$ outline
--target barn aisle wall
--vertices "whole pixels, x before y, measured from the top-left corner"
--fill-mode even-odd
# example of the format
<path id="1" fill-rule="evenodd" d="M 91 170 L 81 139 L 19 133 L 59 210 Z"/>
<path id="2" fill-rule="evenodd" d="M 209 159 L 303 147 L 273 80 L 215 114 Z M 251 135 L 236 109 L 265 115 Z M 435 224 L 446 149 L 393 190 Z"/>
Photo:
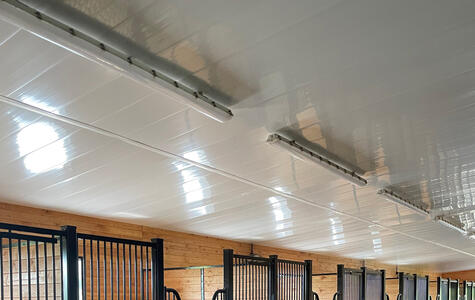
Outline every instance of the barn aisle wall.
<path id="1" fill-rule="evenodd" d="M 475 281 L 475 270 L 466 270 L 468 271 L 452 272 L 448 273 L 444 273 L 442 276 L 446 278 L 452 278 L 461 280 L 474 281 Z"/>
<path id="2" fill-rule="evenodd" d="M 165 267 L 176 267 L 206 265 L 216 265 L 222 263 L 222 250 L 226 248 L 234 249 L 237 254 L 250 254 L 252 244 L 178 232 L 138 225 L 59 212 L 4 203 L 0 203 L 0 222 L 57 229 L 63 225 L 75 225 L 79 232 L 93 234 L 148 241 L 152 238 L 164 238 L 165 254 Z M 379 263 L 375 261 L 364 261 L 320 254 L 315 254 L 255 245 L 254 253 L 264 256 L 275 254 L 284 259 L 301 260 L 309 259 L 313 260 L 313 273 L 320 273 L 336 272 L 336 264 L 342 264 L 354 268 L 358 268 L 364 265 L 374 269 L 385 269 L 388 278 L 396 277 L 396 267 Z M 177 289 L 181 294 L 183 300 L 200 300 L 200 270 L 166 271 L 166 285 Z M 313 278 L 313 288 L 320 296 L 321 300 L 331 300 L 336 290 L 336 276 L 323 276 Z M 205 289 L 206 299 L 210 299 L 215 290 L 222 287 L 222 269 L 205 269 Z M 433 282 L 439 274 L 427 272 L 424 269 L 404 266 L 399 266 L 398 271 L 421 274 L 429 274 Z M 391 299 L 396 299 L 398 291 L 398 280 L 387 280 L 387 292 Z M 430 288 L 432 299 L 436 299 L 436 284 L 432 282 Z"/>

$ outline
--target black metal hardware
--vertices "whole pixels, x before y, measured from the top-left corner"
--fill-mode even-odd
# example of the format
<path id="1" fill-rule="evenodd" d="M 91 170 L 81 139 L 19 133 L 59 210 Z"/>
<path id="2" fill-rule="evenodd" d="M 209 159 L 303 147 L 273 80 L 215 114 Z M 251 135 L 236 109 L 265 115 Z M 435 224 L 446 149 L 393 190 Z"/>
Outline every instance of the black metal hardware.
<path id="1" fill-rule="evenodd" d="M 78 257 L 78 242 L 76 230 L 76 227 L 72 226 L 64 226 L 63 228 L 64 234 L 62 238 L 64 246 L 62 248 L 63 283 L 63 300 L 79 300 Z M 38 242 L 36 242 L 36 247 L 37 261 L 38 263 Z"/>
<path id="2" fill-rule="evenodd" d="M 170 288 L 166 288 L 165 291 L 165 300 L 181 300 L 181 298 L 178 292 L 174 289 Z"/>

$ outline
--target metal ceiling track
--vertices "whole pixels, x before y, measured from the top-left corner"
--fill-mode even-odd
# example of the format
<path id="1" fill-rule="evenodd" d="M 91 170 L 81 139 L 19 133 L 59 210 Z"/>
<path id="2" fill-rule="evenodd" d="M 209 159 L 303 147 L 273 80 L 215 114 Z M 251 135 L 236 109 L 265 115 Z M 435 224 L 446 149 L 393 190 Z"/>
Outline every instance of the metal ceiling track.
<path id="1" fill-rule="evenodd" d="M 181 98 L 185 98 L 185 102 L 190 106 L 201 113 L 217 121 L 222 122 L 230 120 L 233 116 L 232 111 L 221 103 L 226 101 L 219 99 L 212 99 L 202 91 L 193 88 L 180 82 L 173 77 L 184 77 L 183 71 L 179 67 L 141 47 L 132 41 L 98 22 L 80 14 L 73 9 L 55 1 L 44 0 L 40 1 L 33 1 L 25 0 L 21 1 L 11 0 L 3 0 L 3 1 L 67 33 L 76 38 L 91 44 L 102 52 L 109 53 L 130 65 L 134 66 L 144 72 L 152 79 L 170 90 L 178 93 Z"/>

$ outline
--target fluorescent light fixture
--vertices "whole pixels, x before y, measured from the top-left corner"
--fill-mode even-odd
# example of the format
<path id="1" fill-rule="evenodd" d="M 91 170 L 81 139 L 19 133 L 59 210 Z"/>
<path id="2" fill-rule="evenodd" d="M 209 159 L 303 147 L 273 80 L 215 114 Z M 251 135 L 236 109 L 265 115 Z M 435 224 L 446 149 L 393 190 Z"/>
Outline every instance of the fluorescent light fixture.
<path id="1" fill-rule="evenodd" d="M 1 14 L 8 19 L 13 19 L 15 24 L 26 30 L 30 30 L 40 37 L 72 52 L 122 72 L 126 76 L 143 83 L 189 106 L 210 118 L 220 122 L 229 121 L 233 116 L 232 110 L 219 103 L 225 101 L 223 97 L 216 96 L 223 99 L 213 99 L 196 88 L 175 80 L 174 75 L 168 74 L 173 66 L 169 65 L 164 66 L 164 60 L 137 45 L 118 33 L 113 32 L 103 33 L 107 27 L 99 22 L 91 22 L 90 18 L 69 14 L 73 10 L 65 5 L 59 5 L 54 1 L 28 1 L 7 1 L 11 9 L 2 7 Z"/>
<path id="2" fill-rule="evenodd" d="M 338 176 L 353 184 L 361 187 L 367 185 L 367 180 L 356 174 L 356 172 L 348 169 L 326 158 L 321 154 L 315 151 L 306 148 L 298 144 L 294 141 L 288 139 L 278 134 L 275 133 L 268 136 L 267 141 L 268 144 L 276 146 L 287 151 L 293 156 L 298 159 L 308 162 L 317 164 Z"/>
<path id="3" fill-rule="evenodd" d="M 440 217 L 436 217 L 435 220 L 438 223 L 448 228 L 459 232 L 463 234 L 463 235 L 467 235 L 467 231 L 460 227 L 445 220 Z"/>
<path id="4" fill-rule="evenodd" d="M 406 207 L 423 216 L 428 216 L 429 212 L 422 208 L 413 204 L 409 201 L 398 195 L 392 191 L 387 189 L 380 189 L 377 193 L 377 194 L 382 196 L 388 200 L 392 202 Z"/>

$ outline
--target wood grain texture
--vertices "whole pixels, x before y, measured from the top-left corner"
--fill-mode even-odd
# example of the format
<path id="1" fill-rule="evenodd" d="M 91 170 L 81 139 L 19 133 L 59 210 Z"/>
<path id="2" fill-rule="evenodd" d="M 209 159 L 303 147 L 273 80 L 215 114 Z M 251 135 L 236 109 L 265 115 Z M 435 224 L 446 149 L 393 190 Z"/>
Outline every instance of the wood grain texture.
<path id="1" fill-rule="evenodd" d="M 452 272 L 448 273 L 444 273 L 442 276 L 446 278 L 451 278 L 458 279 L 462 281 L 463 280 L 471 281 L 475 281 L 475 270 L 468 270 L 466 271 Z"/>

